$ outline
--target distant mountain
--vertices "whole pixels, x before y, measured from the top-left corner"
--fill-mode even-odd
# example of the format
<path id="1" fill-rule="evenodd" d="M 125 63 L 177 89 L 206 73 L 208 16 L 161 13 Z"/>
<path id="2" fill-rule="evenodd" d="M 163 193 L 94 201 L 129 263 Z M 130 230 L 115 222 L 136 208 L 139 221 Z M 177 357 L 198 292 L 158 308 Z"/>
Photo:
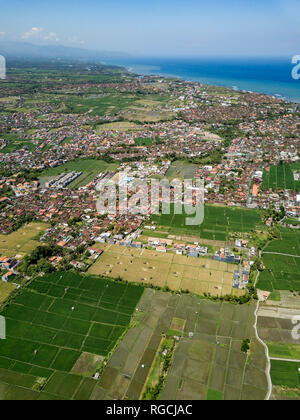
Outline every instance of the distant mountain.
<path id="1" fill-rule="evenodd" d="M 127 58 L 130 56 L 123 53 L 104 51 L 96 51 L 80 48 L 76 48 L 59 45 L 58 46 L 52 45 L 39 45 L 23 42 L 2 41 L 0 44 L 0 55 L 2 55 L 8 59 L 55 59 L 86 60 L 99 61 L 109 59 Z"/>

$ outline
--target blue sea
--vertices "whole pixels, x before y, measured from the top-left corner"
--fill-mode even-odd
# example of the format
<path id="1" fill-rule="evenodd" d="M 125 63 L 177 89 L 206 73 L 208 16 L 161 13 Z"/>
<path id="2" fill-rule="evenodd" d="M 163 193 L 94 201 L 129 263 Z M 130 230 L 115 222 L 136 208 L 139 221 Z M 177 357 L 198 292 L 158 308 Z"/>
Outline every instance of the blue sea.
<path id="1" fill-rule="evenodd" d="M 264 93 L 269 95 L 281 97 L 287 100 L 300 103 L 300 80 L 294 80 L 291 73 L 294 66 L 292 63 L 292 57 L 286 58 L 201 58 L 152 58 L 148 57 L 138 58 L 131 57 L 124 59 L 106 61 L 105 64 L 121 65 L 136 73 L 144 75 L 157 75 L 170 76 L 211 85 L 222 86 L 242 90 Z"/>

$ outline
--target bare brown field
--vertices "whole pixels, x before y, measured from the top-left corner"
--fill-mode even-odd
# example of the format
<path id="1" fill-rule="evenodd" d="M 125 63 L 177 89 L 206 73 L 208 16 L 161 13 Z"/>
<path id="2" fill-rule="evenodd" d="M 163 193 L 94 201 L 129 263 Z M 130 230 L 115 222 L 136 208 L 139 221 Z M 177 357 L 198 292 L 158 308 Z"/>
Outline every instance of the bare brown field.
<path id="1" fill-rule="evenodd" d="M 186 235 L 183 236 L 179 235 L 169 235 L 168 232 L 162 231 L 158 231 L 152 232 L 153 236 L 153 237 L 148 235 L 148 233 L 144 228 L 143 232 L 147 232 L 147 236 L 143 234 L 139 236 L 139 240 L 142 241 L 146 242 L 150 239 L 161 239 L 161 237 L 157 238 L 154 233 L 165 235 L 167 241 L 169 241 L 173 243 L 177 241 L 179 241 L 185 243 L 194 243 L 196 242 L 200 244 L 200 245 L 218 247 L 233 247 L 235 242 L 231 241 L 221 241 L 209 239 L 202 239 L 196 236 L 192 236 Z"/>
<path id="2" fill-rule="evenodd" d="M 173 291 L 187 291 L 199 295 L 209 293 L 214 296 L 219 296 L 230 294 L 241 296 L 246 292 L 243 290 L 237 290 L 232 288 L 233 272 L 235 268 L 233 265 L 204 258 L 196 258 L 167 253 L 162 253 L 152 250 L 129 248 L 117 245 L 99 244 L 94 245 L 105 252 L 89 270 L 90 274 L 109 276 L 115 278 L 120 277 L 125 280 L 137 283 L 148 284 L 161 287 L 167 287 Z"/>
<path id="3" fill-rule="evenodd" d="M 16 285 L 10 283 L 6 283 L 0 280 L 0 304 L 4 302 L 16 288 Z"/>
<path id="4" fill-rule="evenodd" d="M 178 318 L 173 318 L 173 320 L 170 329 L 173 330 L 183 332 L 186 322 L 186 320 Z"/>
<path id="5" fill-rule="evenodd" d="M 135 131 L 140 130 L 140 127 L 132 122 L 128 122 L 124 121 L 125 122 L 118 122 L 99 125 L 96 131 L 100 133 L 106 131 L 125 131 L 123 132 L 130 131 Z"/>
<path id="6" fill-rule="evenodd" d="M 72 371 L 73 373 L 85 376 L 91 377 L 95 371 L 102 363 L 105 357 L 97 355 L 88 353 L 87 352 L 83 352 L 74 365 Z"/>
<path id="7" fill-rule="evenodd" d="M 14 257 L 18 255 L 22 257 L 36 248 L 39 244 L 38 240 L 34 240 L 35 237 L 49 227 L 49 225 L 45 223 L 33 222 L 8 235 L 0 235 L 0 254 L 9 257 Z"/>

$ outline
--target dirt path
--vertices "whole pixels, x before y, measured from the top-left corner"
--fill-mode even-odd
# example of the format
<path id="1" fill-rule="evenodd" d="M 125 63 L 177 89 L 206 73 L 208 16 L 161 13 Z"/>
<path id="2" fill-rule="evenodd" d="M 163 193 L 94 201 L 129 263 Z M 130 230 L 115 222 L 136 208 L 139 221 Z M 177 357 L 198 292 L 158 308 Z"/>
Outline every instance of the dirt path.
<path id="1" fill-rule="evenodd" d="M 285 256 L 289 257 L 300 258 L 300 256 L 288 254 L 281 253 L 271 252 L 264 252 L 264 254 L 278 255 Z"/>
<path id="2" fill-rule="evenodd" d="M 287 362 L 291 362 L 300 363 L 300 360 L 295 359 L 291 359 L 279 358 L 271 357 L 270 360 L 282 361 Z"/>
<path id="3" fill-rule="evenodd" d="M 254 328 L 257 340 L 262 344 L 265 349 L 265 353 L 267 358 L 267 362 L 266 373 L 268 384 L 268 391 L 265 400 L 270 400 L 270 399 L 272 392 L 272 387 L 273 387 L 270 373 L 271 367 L 271 361 L 269 353 L 269 350 L 267 346 L 261 338 L 259 337 L 257 328 L 258 316 L 259 306 L 260 302 L 258 300 L 257 306 L 255 312 L 255 321 Z M 258 273 L 255 281 L 255 285 L 256 285 L 259 275 L 259 271 Z"/>

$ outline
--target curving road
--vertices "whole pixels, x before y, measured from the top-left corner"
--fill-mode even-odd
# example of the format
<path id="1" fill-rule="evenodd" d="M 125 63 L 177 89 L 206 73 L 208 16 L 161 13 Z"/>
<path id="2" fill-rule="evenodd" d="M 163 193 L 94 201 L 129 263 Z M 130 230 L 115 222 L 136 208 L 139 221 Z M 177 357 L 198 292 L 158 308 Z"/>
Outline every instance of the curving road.
<path id="1" fill-rule="evenodd" d="M 259 337 L 257 329 L 258 315 L 259 306 L 260 302 L 258 300 L 257 305 L 255 312 L 255 322 L 254 327 L 257 340 L 262 344 L 265 349 L 265 352 L 267 359 L 266 373 L 268 384 L 268 391 L 265 400 L 270 400 L 271 395 L 272 393 L 272 389 L 273 387 L 270 373 L 271 367 L 271 361 L 269 353 L 269 350 L 267 346 L 261 338 Z M 256 284 L 260 273 L 258 272 L 255 282 L 255 286 Z"/>

